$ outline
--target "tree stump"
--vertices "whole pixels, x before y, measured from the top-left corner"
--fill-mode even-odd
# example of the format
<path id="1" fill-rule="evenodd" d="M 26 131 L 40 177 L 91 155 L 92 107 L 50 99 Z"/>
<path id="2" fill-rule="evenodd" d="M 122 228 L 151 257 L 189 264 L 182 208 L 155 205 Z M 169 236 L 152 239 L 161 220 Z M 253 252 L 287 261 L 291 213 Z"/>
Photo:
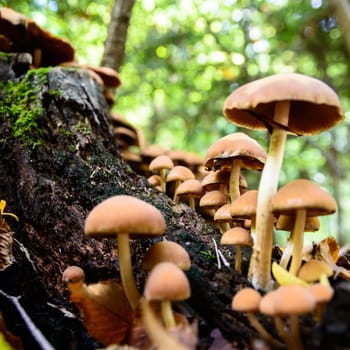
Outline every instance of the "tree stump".
<path id="1" fill-rule="evenodd" d="M 0 289 L 8 295 L 16 296 L 32 320 L 55 349 L 95 349 L 100 345 L 88 335 L 81 322 L 78 311 L 69 300 L 68 290 L 61 280 L 62 273 L 68 265 L 79 265 L 85 272 L 88 283 L 110 278 L 120 279 L 116 241 L 105 239 L 101 241 L 86 237 L 83 231 L 84 221 L 89 211 L 102 200 L 116 194 L 125 194 L 134 196 L 152 204 L 160 210 L 167 223 L 166 238 L 179 243 L 186 248 L 193 264 L 188 274 L 193 296 L 185 303 L 188 314 L 199 319 L 199 349 L 208 349 L 213 339 L 211 332 L 217 329 L 236 348 L 249 348 L 253 338 L 258 337 L 244 315 L 231 311 L 231 298 L 241 288 L 249 284 L 245 277 L 233 271 L 232 255 L 228 257 L 232 267 L 217 268 L 213 240 L 220 241 L 220 233 L 215 227 L 185 205 L 177 205 L 165 194 L 152 187 L 144 177 L 136 174 L 122 158 L 110 126 L 108 106 L 99 86 L 86 71 L 55 67 L 30 71 L 18 77 L 14 72 L 14 56 L 0 56 L 0 77 L 2 87 L 0 93 L 1 122 L 0 127 L 0 198 L 7 201 L 6 211 L 16 214 L 20 222 L 6 218 L 14 234 L 13 251 L 14 263 L 0 272 Z M 0 307 L 9 330 L 20 337 L 26 350 L 40 348 L 8 297 L 0 294 Z M 145 273 L 141 268 L 142 255 L 156 240 L 133 241 L 131 245 L 135 275 L 141 291 L 145 280 Z M 272 325 L 265 320 L 268 327 Z"/>

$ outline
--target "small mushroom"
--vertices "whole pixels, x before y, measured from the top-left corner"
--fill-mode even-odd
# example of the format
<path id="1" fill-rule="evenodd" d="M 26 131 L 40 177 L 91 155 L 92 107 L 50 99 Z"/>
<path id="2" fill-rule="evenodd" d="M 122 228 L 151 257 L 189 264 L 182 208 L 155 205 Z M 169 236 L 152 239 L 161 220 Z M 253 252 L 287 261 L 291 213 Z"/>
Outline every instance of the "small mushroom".
<path id="1" fill-rule="evenodd" d="M 290 269 L 291 274 L 297 275 L 302 261 L 302 255 L 304 235 L 307 216 L 315 216 L 328 215 L 333 213 L 336 211 L 337 207 L 335 200 L 328 193 L 315 183 L 306 179 L 297 179 L 285 185 L 272 197 L 271 204 L 271 211 L 276 215 L 282 214 L 295 216 L 295 221 L 293 229 L 293 246 L 292 259 Z"/>
<path id="2" fill-rule="evenodd" d="M 175 264 L 184 271 L 190 270 L 191 263 L 189 255 L 187 251 L 179 244 L 175 242 L 167 240 L 163 240 L 158 242 L 151 246 L 148 250 L 144 255 L 142 263 L 142 268 L 147 271 L 152 270 L 158 263 L 167 261 Z"/>
<path id="3" fill-rule="evenodd" d="M 280 342 L 271 335 L 263 326 L 255 315 L 255 313 L 259 311 L 259 305 L 262 297 L 255 289 L 248 287 L 242 289 L 234 295 L 231 305 L 232 309 L 236 311 L 246 313 L 248 319 L 250 323 L 263 339 L 264 339 L 272 345 L 277 347 L 281 346 Z"/>
<path id="4" fill-rule="evenodd" d="M 246 134 L 241 132 L 237 132 L 223 137 L 212 144 L 207 151 L 204 161 L 205 166 L 210 170 L 214 169 L 216 170 L 225 168 L 230 170 L 229 189 L 231 202 L 238 198 L 240 194 L 239 182 L 241 169 L 251 169 L 260 170 L 263 168 L 266 157 L 266 153 L 256 140 L 253 139 Z"/>
<path id="5" fill-rule="evenodd" d="M 147 301 L 161 301 L 161 312 L 166 328 L 170 328 L 176 325 L 171 303 L 173 301 L 181 301 L 189 298 L 191 294 L 190 284 L 184 272 L 175 264 L 171 262 L 162 262 L 154 266 L 147 278 L 144 289 L 144 296 Z"/>
<path id="6" fill-rule="evenodd" d="M 152 173 L 159 174 L 160 178 L 160 182 L 161 190 L 166 193 L 166 180 L 167 172 L 174 167 L 174 165 L 171 159 L 166 155 L 160 155 L 153 159 L 149 165 L 149 169 Z"/>
<path id="7" fill-rule="evenodd" d="M 175 193 L 175 202 L 177 203 L 180 201 L 182 201 L 187 198 L 189 203 L 190 208 L 195 211 L 196 209 L 196 200 L 198 200 L 203 194 L 203 188 L 200 181 L 196 179 L 191 179 L 183 182 L 179 185 Z"/>
<path id="8" fill-rule="evenodd" d="M 139 300 L 139 294 L 132 268 L 129 240 L 129 236 L 135 238 L 156 237 L 164 234 L 166 226 L 164 219 L 159 210 L 150 204 L 144 201 L 134 197 L 126 195 L 117 195 L 104 200 L 92 209 L 86 218 L 84 230 L 86 235 L 97 238 L 113 237 L 117 237 L 118 245 L 120 270 L 121 278 L 125 293 L 133 309 L 135 309 Z"/>
<path id="9" fill-rule="evenodd" d="M 241 274 L 241 267 L 242 257 L 241 246 L 246 246 L 250 247 L 253 245 L 253 241 L 249 231 L 241 227 L 233 227 L 222 235 L 220 243 L 223 245 L 231 245 L 235 246 L 236 251 L 235 258 L 235 270 Z"/>

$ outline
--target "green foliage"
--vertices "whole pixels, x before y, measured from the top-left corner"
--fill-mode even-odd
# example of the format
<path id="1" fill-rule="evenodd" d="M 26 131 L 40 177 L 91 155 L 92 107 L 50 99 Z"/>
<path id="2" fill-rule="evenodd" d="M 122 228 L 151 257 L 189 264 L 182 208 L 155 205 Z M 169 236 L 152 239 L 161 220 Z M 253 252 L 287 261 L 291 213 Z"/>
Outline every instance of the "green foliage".
<path id="1" fill-rule="evenodd" d="M 295 71 L 317 77 L 332 86 L 339 95 L 347 118 L 342 124 L 331 130 L 312 137 L 288 137 L 281 177 L 281 185 L 297 177 L 310 178 L 325 187 L 336 197 L 339 207 L 339 217 L 326 226 L 324 234 L 332 234 L 337 231 L 345 233 L 350 221 L 344 213 L 350 210 L 350 188 L 347 174 L 350 167 L 350 131 L 348 119 L 350 108 L 350 80 L 346 78 L 350 75 L 350 61 L 345 45 L 344 36 L 330 10 L 326 1 L 228 0 L 215 1 L 211 0 L 137 0 L 135 4 L 129 28 L 125 59 L 121 71 L 122 86 L 117 90 L 117 98 L 114 110 L 123 115 L 132 123 L 143 130 L 148 143 L 159 143 L 170 149 L 184 149 L 204 155 L 208 147 L 221 136 L 240 130 L 223 117 L 222 108 L 226 98 L 236 87 L 258 78 L 279 72 Z M 5 4 L 33 18 L 41 25 L 55 34 L 69 39 L 76 49 L 78 61 L 97 64 L 101 61 L 113 0 L 94 2 L 85 0 L 41 1 L 25 2 L 18 0 L 10 0 Z M 256 139 L 266 148 L 268 144 L 268 135 L 264 132 L 243 130 Z M 250 188 L 256 187 L 258 181 L 255 175 L 247 174 Z"/>

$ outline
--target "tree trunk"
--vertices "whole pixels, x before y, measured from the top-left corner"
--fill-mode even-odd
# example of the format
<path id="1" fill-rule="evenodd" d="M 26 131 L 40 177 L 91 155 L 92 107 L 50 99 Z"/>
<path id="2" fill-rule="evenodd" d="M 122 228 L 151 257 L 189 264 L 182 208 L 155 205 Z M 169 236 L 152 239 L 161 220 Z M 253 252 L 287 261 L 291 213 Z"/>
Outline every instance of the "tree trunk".
<path id="1" fill-rule="evenodd" d="M 101 65 L 109 67 L 119 71 L 121 65 L 123 61 L 128 28 L 135 0 L 115 0 L 114 3 L 111 15 L 111 18 L 108 29 L 108 34 L 107 38 L 105 42 L 105 47 Z"/>
<path id="2" fill-rule="evenodd" d="M 328 3 L 332 13 L 334 13 L 335 16 L 345 40 L 346 47 L 349 55 L 350 53 L 350 4 L 348 0 L 330 0 Z"/>
<path id="3" fill-rule="evenodd" d="M 240 289 L 249 284 L 244 276 L 234 272 L 231 251 L 221 248 L 231 263 L 230 267 L 218 269 L 214 252 L 213 237 L 218 243 L 220 235 L 217 229 L 185 205 L 176 205 L 171 199 L 148 184 L 146 178 L 134 172 L 122 158 L 110 128 L 108 107 L 98 85 L 87 72 L 62 68 L 42 69 L 28 72 L 22 79 L 16 79 L 11 69 L 12 58 L 2 56 L 0 62 L 0 80 L 4 82 L 0 91 L 0 198 L 7 201 L 5 212 L 15 213 L 19 218 L 19 222 L 8 216 L 4 217 L 14 233 L 14 240 L 12 252 L 14 263 L 0 271 L 0 308 L 10 331 L 21 338 L 25 349 L 41 349 L 16 308 L 10 296 L 18 297 L 21 304 L 35 324 L 55 349 L 96 349 L 99 345 L 86 331 L 81 322 L 78 311 L 70 301 L 67 288 L 62 281 L 62 273 L 68 265 L 78 265 L 85 271 L 87 283 L 110 278 L 120 281 L 118 259 L 115 241 L 106 239 L 99 241 L 84 235 L 83 228 L 86 216 L 93 207 L 104 199 L 117 194 L 132 195 L 156 206 L 164 216 L 167 226 L 165 235 L 167 239 L 177 242 L 188 250 L 193 265 L 187 274 L 191 285 L 192 296 L 184 305 L 189 317 L 199 317 L 199 349 L 208 349 L 213 340 L 211 335 L 214 330 L 218 331 L 233 344 L 232 349 L 252 348 L 251 341 L 259 336 L 249 325 L 245 315 L 231 310 L 231 298 Z M 147 239 L 142 241 L 131 241 L 133 267 L 141 293 L 145 279 L 145 273 L 141 268 L 142 255 L 156 241 Z M 309 326 L 302 329 L 309 349 L 315 349 L 320 336 Z M 248 259 L 245 253 L 241 270 L 247 273 Z M 261 319 L 274 332 L 269 319 Z"/>

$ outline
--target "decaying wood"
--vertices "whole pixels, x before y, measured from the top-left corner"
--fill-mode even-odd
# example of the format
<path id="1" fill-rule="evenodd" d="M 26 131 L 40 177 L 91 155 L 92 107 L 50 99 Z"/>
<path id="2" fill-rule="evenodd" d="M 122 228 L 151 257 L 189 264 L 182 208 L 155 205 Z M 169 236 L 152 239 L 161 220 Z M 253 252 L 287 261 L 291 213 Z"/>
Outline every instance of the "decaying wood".
<path id="1" fill-rule="evenodd" d="M 184 205 L 176 205 L 171 199 L 148 184 L 146 178 L 135 173 L 121 157 L 110 127 L 108 107 L 99 87 L 90 76 L 83 71 L 60 68 L 52 68 L 39 83 L 35 73 L 31 77 L 31 86 L 40 85 L 32 91 L 39 98 L 34 106 L 28 104 L 27 109 L 40 107 L 40 113 L 35 117 L 39 128 L 32 131 L 30 136 L 37 146 L 32 147 L 13 135 L 13 121 L 9 115 L 0 115 L 0 199 L 7 200 L 7 209 L 19 217 L 19 222 L 8 220 L 14 233 L 13 254 L 16 262 L 0 273 L 0 289 L 9 295 L 20 296 L 19 301 L 31 318 L 55 349 L 94 349 L 98 347 L 97 342 L 88 335 L 79 318 L 77 310 L 69 301 L 67 288 L 61 280 L 62 273 L 68 265 L 78 265 L 84 269 L 87 283 L 109 278 L 119 279 L 118 254 L 116 244 L 113 240 L 98 241 L 84 236 L 83 229 L 86 214 L 100 201 L 112 195 L 119 194 L 133 195 L 154 205 L 163 213 L 167 224 L 166 237 L 183 245 L 191 255 L 192 267 L 188 273 L 193 295 L 185 304 L 186 315 L 199 318 L 199 349 L 209 348 L 213 338 L 209 337 L 213 330 L 219 330 L 225 338 L 239 348 L 247 347 L 256 334 L 249 325 L 245 316 L 231 311 L 231 299 L 237 290 L 248 284 L 245 278 L 233 271 L 232 265 L 219 270 L 213 257 L 214 249 L 212 239 L 219 241 L 220 235 L 213 225 Z M 0 295 L 0 308 L 10 331 L 21 337 L 25 348 L 35 349 L 39 348 L 10 301 Z M 141 268 L 141 260 L 144 253 L 154 240 L 132 241 L 134 270 L 141 291 L 146 275 Z M 2 59 L 0 72 L 2 80 L 15 79 L 11 71 L 11 59 Z M 3 102 L 6 88 L 0 94 Z M 232 255 L 226 254 L 227 259 L 232 261 Z"/>

